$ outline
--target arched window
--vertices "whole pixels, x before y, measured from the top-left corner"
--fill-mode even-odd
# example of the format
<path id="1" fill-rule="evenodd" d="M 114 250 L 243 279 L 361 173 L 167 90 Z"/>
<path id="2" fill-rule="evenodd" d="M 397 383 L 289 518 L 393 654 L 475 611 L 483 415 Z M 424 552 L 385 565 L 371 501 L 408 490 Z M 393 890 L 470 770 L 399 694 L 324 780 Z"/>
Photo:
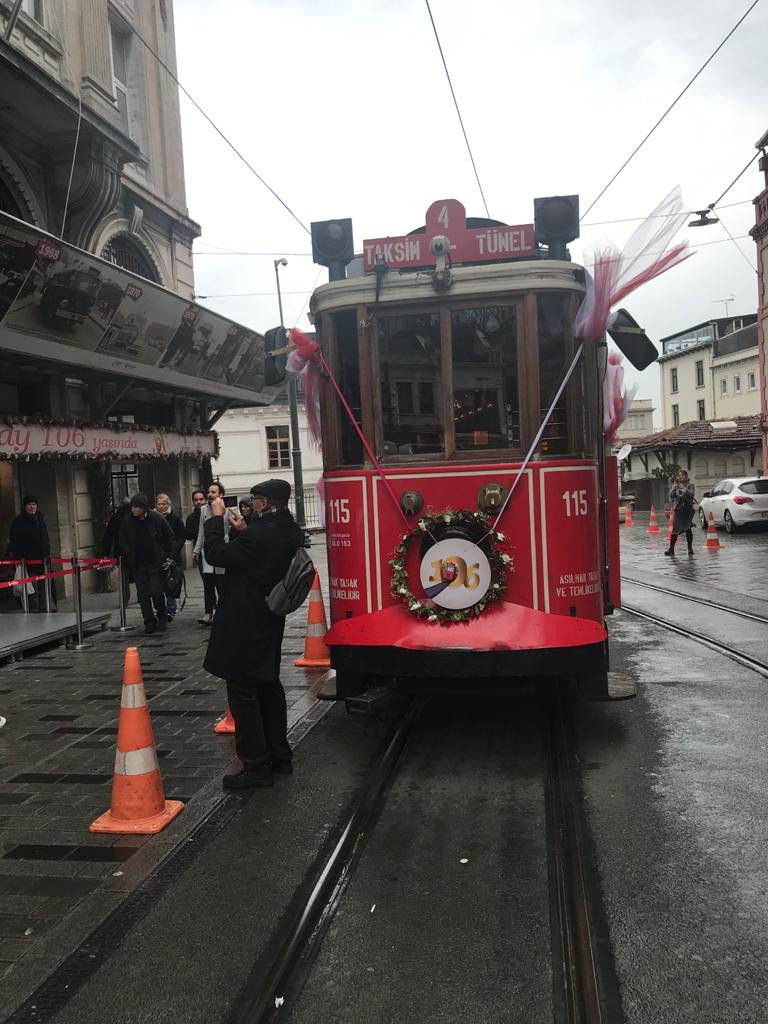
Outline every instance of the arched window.
<path id="1" fill-rule="evenodd" d="M 142 248 L 126 235 L 118 234 L 109 239 L 104 246 L 101 255 L 106 260 L 121 268 L 129 271 L 148 280 L 161 284 L 156 269 Z"/>

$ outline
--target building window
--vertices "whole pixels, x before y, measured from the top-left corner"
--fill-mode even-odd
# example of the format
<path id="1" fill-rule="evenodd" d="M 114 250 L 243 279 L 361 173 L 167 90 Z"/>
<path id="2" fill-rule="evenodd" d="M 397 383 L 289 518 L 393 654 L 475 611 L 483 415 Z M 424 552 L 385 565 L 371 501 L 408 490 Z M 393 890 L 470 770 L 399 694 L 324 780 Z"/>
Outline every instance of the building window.
<path id="1" fill-rule="evenodd" d="M 41 24 L 43 24 L 43 5 L 42 0 L 23 0 L 21 8 L 29 17 Z"/>
<path id="2" fill-rule="evenodd" d="M 670 387 L 672 393 L 678 393 L 678 373 L 677 368 L 671 368 L 670 373 Z"/>
<path id="3" fill-rule="evenodd" d="M 723 395 L 727 394 L 727 378 L 720 378 L 720 394 Z"/>
<path id="4" fill-rule="evenodd" d="M 680 422 L 679 411 L 679 404 L 673 404 L 672 408 L 673 426 L 679 426 Z"/>
<path id="5" fill-rule="evenodd" d="M 285 425 L 278 426 L 266 426 L 266 432 L 269 469 L 284 468 L 289 468 L 291 464 L 290 453 L 289 427 Z"/>
<path id="6" fill-rule="evenodd" d="M 698 360 L 695 365 L 696 381 L 696 387 L 704 387 L 704 365 L 702 360 Z"/>
<path id="7" fill-rule="evenodd" d="M 119 30 L 114 24 L 110 24 L 113 85 L 122 128 L 127 132 L 129 127 L 128 112 L 128 69 L 129 63 L 130 35 Z"/>
<path id="8" fill-rule="evenodd" d="M 424 383 L 420 382 L 418 385 L 419 407 L 419 412 L 425 414 L 430 414 L 434 413 L 434 392 L 432 383 L 428 382 Z"/>
<path id="9" fill-rule="evenodd" d="M 123 269 L 156 283 L 161 283 L 156 270 L 147 256 L 138 245 L 125 235 L 114 235 L 104 246 L 101 254 L 102 258 Z"/>
<path id="10" fill-rule="evenodd" d="M 703 421 L 706 417 L 705 412 L 705 402 L 702 398 L 702 400 L 698 400 L 697 405 L 698 419 Z"/>
<path id="11" fill-rule="evenodd" d="M 396 382 L 398 407 L 400 414 L 414 414 L 413 392 L 411 382 Z"/>
<path id="12" fill-rule="evenodd" d="M 748 389 L 753 391 L 756 387 L 756 376 L 754 372 L 748 372 Z"/>
<path id="13" fill-rule="evenodd" d="M 734 393 L 741 392 L 741 380 L 740 375 L 735 375 L 733 379 L 733 387 Z"/>

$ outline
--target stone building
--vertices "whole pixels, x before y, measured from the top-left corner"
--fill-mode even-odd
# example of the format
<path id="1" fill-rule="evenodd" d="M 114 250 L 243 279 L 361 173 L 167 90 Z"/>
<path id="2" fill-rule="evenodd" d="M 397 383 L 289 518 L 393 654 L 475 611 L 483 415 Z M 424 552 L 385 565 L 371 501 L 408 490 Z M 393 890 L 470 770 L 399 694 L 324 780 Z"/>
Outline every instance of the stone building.
<path id="1" fill-rule="evenodd" d="M 176 67 L 172 0 L 0 0 L 0 465 L 0 556 L 5 550 L 9 525 L 25 493 L 35 493 L 47 517 L 54 553 L 88 555 L 98 552 L 105 517 L 125 493 L 167 491 L 182 515 L 190 509 L 192 487 L 209 477 L 216 436 L 210 431 L 224 409 L 272 400 L 264 386 L 263 337 L 195 305 L 191 245 L 199 230 L 186 208 L 178 89 L 170 74 Z"/>

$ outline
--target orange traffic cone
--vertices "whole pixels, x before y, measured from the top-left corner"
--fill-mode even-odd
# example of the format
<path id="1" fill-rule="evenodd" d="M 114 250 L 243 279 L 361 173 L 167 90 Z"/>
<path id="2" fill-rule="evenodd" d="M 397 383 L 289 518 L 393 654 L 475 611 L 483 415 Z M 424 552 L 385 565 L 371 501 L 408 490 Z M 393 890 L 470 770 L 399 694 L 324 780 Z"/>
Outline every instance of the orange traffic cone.
<path id="1" fill-rule="evenodd" d="M 717 534 L 714 522 L 713 513 L 710 511 L 705 546 L 706 550 L 715 550 L 725 547 L 721 543 Z"/>
<path id="2" fill-rule="evenodd" d="M 624 526 L 634 526 L 633 521 L 631 516 L 632 508 L 631 503 L 627 501 L 625 508 L 625 515 Z"/>
<path id="3" fill-rule="evenodd" d="M 667 510 L 668 522 L 668 528 L 666 538 L 668 546 L 671 541 L 673 529 L 673 523 L 674 513 L 672 509 Z"/>
<path id="4" fill-rule="evenodd" d="M 214 732 L 218 734 L 235 734 L 235 723 L 229 706 L 227 706 L 226 716 L 217 721 L 214 727 Z"/>
<path id="5" fill-rule="evenodd" d="M 647 532 L 652 535 L 656 535 L 660 533 L 660 530 L 657 521 L 655 510 L 652 503 L 650 510 L 649 524 Z"/>
<path id="6" fill-rule="evenodd" d="M 163 785 L 156 754 L 154 737 L 146 701 L 138 649 L 130 646 L 126 651 L 111 807 L 90 825 L 90 832 L 124 834 L 129 833 L 154 834 L 160 831 L 178 815 L 184 805 L 179 801 L 165 799 Z"/>
<path id="7" fill-rule="evenodd" d="M 330 667 L 330 653 L 325 643 L 324 638 L 327 631 L 327 624 L 319 577 L 316 571 L 309 597 L 307 632 L 305 642 L 305 648 L 303 657 L 295 661 L 295 666 L 306 667 L 326 668 Z"/>

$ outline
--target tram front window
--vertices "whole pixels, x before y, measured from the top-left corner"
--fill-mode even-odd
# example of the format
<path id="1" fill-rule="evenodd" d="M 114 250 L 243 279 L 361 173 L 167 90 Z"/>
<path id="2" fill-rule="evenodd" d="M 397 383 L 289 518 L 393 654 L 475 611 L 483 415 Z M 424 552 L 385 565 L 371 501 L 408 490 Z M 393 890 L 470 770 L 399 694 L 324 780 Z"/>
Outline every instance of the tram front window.
<path id="1" fill-rule="evenodd" d="M 520 446 L 520 416 L 517 362 L 517 315 L 515 306 L 491 306 L 453 311 L 452 318 L 453 377 L 454 384 L 453 403 L 457 451 L 515 448 Z"/>
<path id="2" fill-rule="evenodd" d="M 431 314 L 382 317 L 379 322 L 379 351 L 381 383 L 384 455 L 402 455 L 442 453 L 444 449 L 444 433 L 441 412 L 441 347 L 439 314 Z"/>

